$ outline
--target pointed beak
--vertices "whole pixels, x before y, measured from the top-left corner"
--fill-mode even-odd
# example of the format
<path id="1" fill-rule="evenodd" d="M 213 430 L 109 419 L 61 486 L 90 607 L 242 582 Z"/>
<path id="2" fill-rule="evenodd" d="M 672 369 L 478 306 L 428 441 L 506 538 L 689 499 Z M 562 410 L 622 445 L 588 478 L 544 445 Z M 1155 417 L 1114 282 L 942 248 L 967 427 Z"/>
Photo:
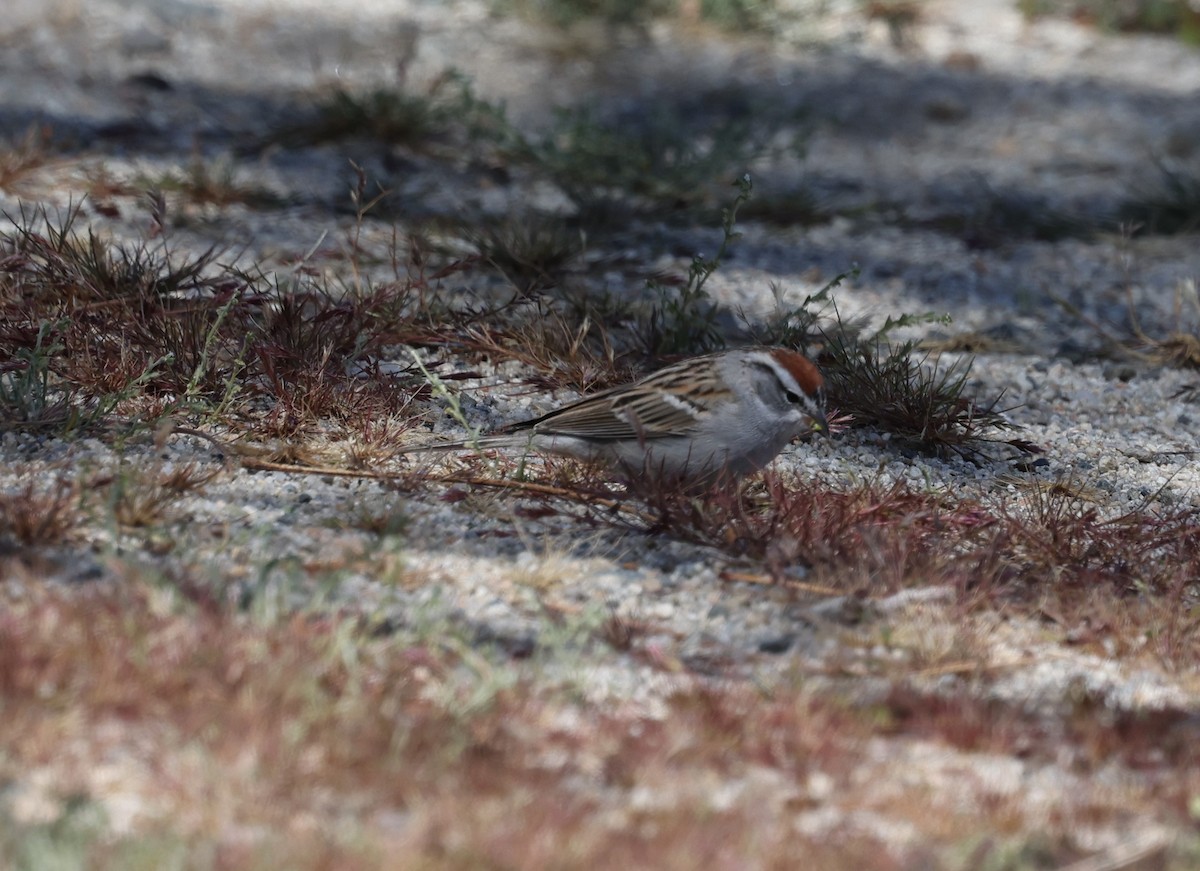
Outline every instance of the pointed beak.
<path id="1" fill-rule="evenodd" d="M 830 438 L 830 433 L 828 423 L 824 413 L 820 412 L 810 418 L 811 422 L 810 432 L 820 434 L 826 438 Z"/>

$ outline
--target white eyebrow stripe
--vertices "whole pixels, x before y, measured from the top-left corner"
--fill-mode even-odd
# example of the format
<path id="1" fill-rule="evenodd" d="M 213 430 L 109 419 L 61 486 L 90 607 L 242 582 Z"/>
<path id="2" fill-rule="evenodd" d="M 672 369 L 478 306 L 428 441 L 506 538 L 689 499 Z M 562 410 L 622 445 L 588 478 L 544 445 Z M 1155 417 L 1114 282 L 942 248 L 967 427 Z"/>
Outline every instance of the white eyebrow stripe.
<path id="1" fill-rule="evenodd" d="M 768 355 L 766 357 L 757 361 L 756 365 L 768 370 L 775 376 L 785 391 L 794 393 L 802 397 L 808 395 L 789 371 Z"/>

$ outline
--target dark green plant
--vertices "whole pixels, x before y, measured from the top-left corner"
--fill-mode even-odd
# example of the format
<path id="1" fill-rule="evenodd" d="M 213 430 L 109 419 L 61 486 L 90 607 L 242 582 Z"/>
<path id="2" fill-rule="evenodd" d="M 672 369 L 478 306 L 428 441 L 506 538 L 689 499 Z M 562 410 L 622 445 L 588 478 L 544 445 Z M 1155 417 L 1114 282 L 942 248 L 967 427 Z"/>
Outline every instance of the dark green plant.
<path id="1" fill-rule="evenodd" d="M 760 32 L 769 31 L 780 14 L 777 0 L 700 0 L 699 13 L 702 20 L 709 22 L 722 29 L 733 32 Z"/>
<path id="2" fill-rule="evenodd" d="M 743 211 L 743 218 L 785 227 L 808 226 L 826 223 L 836 215 L 868 211 L 867 206 L 849 210 L 838 209 L 817 196 L 810 188 L 802 183 L 785 189 L 774 190 L 764 195 L 756 196 Z"/>
<path id="3" fill-rule="evenodd" d="M 848 278 L 852 279 L 858 277 L 859 271 L 857 267 L 834 277 L 816 292 L 808 295 L 797 305 L 786 306 L 783 301 L 784 290 L 779 284 L 772 284 L 771 289 L 776 308 L 762 325 L 751 324 L 743 313 L 742 317 L 758 344 L 789 347 L 802 350 L 823 339 L 824 335 L 821 324 L 829 318 L 834 306 L 832 291 L 839 287 Z M 852 326 L 839 321 L 843 332 Z"/>
<path id="4" fill-rule="evenodd" d="M 584 109 L 561 110 L 550 130 L 539 138 L 524 138 L 511 154 L 557 185 L 578 208 L 580 222 L 586 226 L 602 226 L 612 215 L 623 216 L 630 212 L 663 215 L 696 208 L 711 199 L 714 184 L 737 177 L 774 148 L 800 150 L 804 136 L 792 129 L 778 146 L 776 135 L 794 124 L 794 119 L 774 117 L 748 109 L 725 112 L 715 121 L 704 108 L 704 101 L 698 101 L 699 108 L 665 105 L 648 106 L 635 118 L 602 121 L 594 112 Z"/>
<path id="5" fill-rule="evenodd" d="M 724 340 L 718 325 L 719 309 L 705 289 L 706 282 L 718 268 L 731 243 L 742 235 L 735 229 L 738 209 L 751 197 L 753 190 L 752 178 L 747 173 L 735 182 L 738 192 L 731 206 L 722 211 L 722 240 L 714 257 L 708 258 L 701 254 L 693 256 L 685 285 L 678 289 L 666 287 L 651 280 L 647 287 L 658 294 L 658 300 L 652 307 L 640 330 L 643 347 L 651 357 L 665 357 L 709 351 L 723 346 Z"/>
<path id="6" fill-rule="evenodd" d="M 752 32 L 767 33 L 783 18 L 797 19 L 805 13 L 777 0 L 702 0 L 697 4 L 685 4 L 677 0 L 494 0 L 493 9 L 502 14 L 515 14 L 554 27 L 568 29 L 585 22 L 598 22 L 610 27 L 645 27 L 656 19 L 683 17 L 684 13 L 726 31 L 742 33 Z"/>
<path id="7" fill-rule="evenodd" d="M 566 28 L 584 21 L 599 21 L 612 26 L 627 25 L 643 25 L 655 18 L 672 12 L 676 4 L 674 0 L 495 0 L 493 5 L 498 12 L 516 14 L 557 27 Z"/>
<path id="8" fill-rule="evenodd" d="M 0 375 L 0 427 L 7 430 L 28 428 L 32 429 L 50 423 L 72 427 L 77 412 L 66 399 L 55 391 L 52 381 L 51 362 L 54 355 L 61 353 L 62 347 L 55 336 L 55 324 L 44 323 L 39 325 L 33 347 L 17 349 L 13 358 L 4 363 Z"/>
<path id="9" fill-rule="evenodd" d="M 1110 216 L 1088 217 L 1053 204 L 1043 195 L 1016 190 L 997 190 L 981 178 L 967 196 L 957 195 L 953 204 L 937 215 L 913 222 L 919 226 L 927 226 L 962 239 L 969 247 L 981 249 L 994 248 L 1014 240 L 1031 239 L 1050 242 L 1071 238 L 1085 238 L 1108 225 L 1115 225 Z"/>
<path id="10" fill-rule="evenodd" d="M 115 390 L 98 394 L 58 377 L 53 370 L 61 366 L 64 347 L 60 337 L 70 324 L 63 321 L 58 323 L 44 322 L 39 326 L 33 348 L 18 348 L 10 361 L 0 365 L 0 430 L 29 431 L 49 431 L 63 437 L 73 436 L 102 424 L 111 417 L 119 403 L 138 393 L 154 377 L 157 369 L 170 361 L 170 354 L 165 354 L 151 361 L 138 373 L 134 373 Z"/>
<path id="11" fill-rule="evenodd" d="M 1175 234 L 1190 233 L 1200 228 L 1200 165 L 1189 166 L 1173 165 L 1162 159 L 1154 160 L 1159 175 L 1154 181 L 1136 185 L 1118 214 L 1121 221 L 1136 230 L 1156 234 Z"/>
<path id="12" fill-rule="evenodd" d="M 239 203 L 255 208 L 279 207 L 283 204 L 281 198 L 262 187 L 239 180 L 234 162 L 229 157 L 207 160 L 196 154 L 184 170 L 169 170 L 157 176 L 139 178 L 131 185 L 136 189 L 179 194 L 189 202 L 222 206 Z"/>
<path id="13" fill-rule="evenodd" d="M 585 249 L 586 236 L 580 229 L 569 226 L 561 216 L 529 213 L 513 216 L 503 221 L 488 223 L 481 228 L 468 230 L 467 235 L 483 260 L 504 275 L 522 296 L 555 287 Z"/>
<path id="14" fill-rule="evenodd" d="M 399 87 L 381 87 L 358 93 L 342 89 L 336 90 L 320 101 L 310 117 L 273 135 L 271 141 L 291 145 L 310 145 L 350 138 L 370 138 L 419 150 L 431 149 L 438 144 L 459 140 L 473 142 L 505 143 L 516 135 L 508 121 L 503 106 L 477 98 L 469 80 L 455 70 L 448 70 L 433 81 L 424 92 L 411 92 Z"/>
<path id="15" fill-rule="evenodd" d="M 1163 33 L 1172 34 L 1190 43 L 1200 42 L 1200 10 L 1186 0 L 1019 0 L 1018 6 L 1026 18 L 1050 16 L 1070 17 L 1075 20 L 1090 23 L 1102 29 L 1113 31 Z"/>

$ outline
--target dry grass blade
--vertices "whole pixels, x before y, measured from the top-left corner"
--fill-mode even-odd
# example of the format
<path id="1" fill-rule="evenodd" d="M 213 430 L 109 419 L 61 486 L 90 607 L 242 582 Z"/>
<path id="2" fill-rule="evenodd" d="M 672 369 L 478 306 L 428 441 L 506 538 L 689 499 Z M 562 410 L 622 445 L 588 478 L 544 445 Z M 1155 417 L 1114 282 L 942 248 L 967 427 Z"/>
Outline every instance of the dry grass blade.
<path id="1" fill-rule="evenodd" d="M 123 466 L 113 474 L 93 480 L 92 487 L 107 487 L 107 502 L 115 520 L 122 526 L 130 528 L 144 528 L 156 526 L 171 519 L 171 508 L 191 492 L 201 490 L 225 471 L 224 466 L 218 465 L 205 470 L 197 462 L 186 462 L 178 465 L 154 464 L 144 467 Z"/>
<path id="2" fill-rule="evenodd" d="M 569 227 L 562 217 L 532 213 L 511 217 L 501 223 L 490 224 L 484 230 L 468 230 L 468 237 L 477 249 L 481 259 L 505 276 L 521 296 L 527 296 L 556 287 L 584 251 L 585 237 L 577 228 Z"/>
<path id="3" fill-rule="evenodd" d="M 966 386 L 971 363 L 963 360 L 941 367 L 913 357 L 915 342 L 907 342 L 893 348 L 878 341 L 864 341 L 840 332 L 832 335 L 820 359 L 827 375 L 830 404 L 862 425 L 874 425 L 898 437 L 899 442 L 918 450 L 937 455 L 959 455 L 969 459 L 978 454 L 985 444 L 1000 442 L 1024 451 L 1036 450 L 1032 444 L 1017 438 L 1005 439 L 995 433 L 1018 428 L 1001 411 L 998 398 L 982 404 L 966 395 Z"/>
<path id="4" fill-rule="evenodd" d="M 1182 368 L 1200 368 L 1200 296 L 1195 279 L 1188 279 L 1179 282 L 1176 286 L 1172 324 L 1179 325 L 1192 324 L 1192 331 L 1176 330 L 1169 331 L 1165 337 L 1155 338 L 1146 334 L 1140 325 L 1132 299 L 1129 300 L 1129 317 L 1136 339 L 1151 349 L 1149 355 L 1152 362 L 1159 365 L 1169 365 Z"/>
<path id="5" fill-rule="evenodd" d="M 1157 178 L 1133 186 L 1129 196 L 1119 212 L 1118 218 L 1124 223 L 1144 232 L 1158 234 L 1184 234 L 1194 232 L 1200 225 L 1200 169 L 1194 161 L 1184 164 L 1154 157 Z M 1187 4 L 1166 4 L 1183 6 Z"/>
<path id="6" fill-rule="evenodd" d="M 1136 838 L 1122 843 L 1099 854 L 1061 867 L 1057 871 L 1134 871 L 1138 869 L 1164 865 L 1170 842 L 1161 836 Z"/>
<path id="7" fill-rule="evenodd" d="M 24 134 L 18 138 L 7 141 L 0 141 L 0 190 L 11 190 L 30 174 L 52 162 L 54 158 L 51 148 L 51 131 L 49 126 L 35 126 L 28 128 Z"/>
<path id="8" fill-rule="evenodd" d="M 220 466 L 205 468 L 198 463 L 193 461 L 174 465 L 159 476 L 159 484 L 167 490 L 180 494 L 202 489 L 221 475 L 225 470 Z"/>
<path id="9" fill-rule="evenodd" d="M 0 494 L 0 550 L 4 550 L 4 544 L 25 548 L 55 545 L 65 542 L 73 531 L 82 521 L 80 510 L 80 490 L 74 482 L 63 479 L 57 479 L 50 482 L 31 480 L 17 492 Z"/>
<path id="10" fill-rule="evenodd" d="M 786 578 L 796 565 L 830 570 L 833 576 L 848 579 L 860 572 L 874 576 L 883 586 L 893 585 L 916 565 L 935 558 L 949 547 L 961 548 L 989 525 L 989 519 L 972 503 L 955 504 L 941 495 L 911 491 L 899 484 L 886 487 L 870 483 L 842 491 L 809 481 L 788 479 L 767 472 L 761 488 L 751 482 L 736 488 L 716 488 L 698 500 L 667 491 L 645 494 L 658 530 L 666 531 L 678 537 L 718 547 L 723 551 L 761 561 L 774 576 Z"/>
<path id="11" fill-rule="evenodd" d="M 546 310 L 536 307 L 530 309 L 528 317 L 513 319 L 502 327 L 475 325 L 465 328 L 459 335 L 459 342 L 465 351 L 499 360 L 514 360 L 533 370 L 527 381 L 532 385 L 546 390 L 572 389 L 583 393 L 603 389 L 633 380 L 638 371 L 616 352 L 611 335 L 601 318 L 592 318 L 586 311 L 576 320 L 555 309 Z"/>

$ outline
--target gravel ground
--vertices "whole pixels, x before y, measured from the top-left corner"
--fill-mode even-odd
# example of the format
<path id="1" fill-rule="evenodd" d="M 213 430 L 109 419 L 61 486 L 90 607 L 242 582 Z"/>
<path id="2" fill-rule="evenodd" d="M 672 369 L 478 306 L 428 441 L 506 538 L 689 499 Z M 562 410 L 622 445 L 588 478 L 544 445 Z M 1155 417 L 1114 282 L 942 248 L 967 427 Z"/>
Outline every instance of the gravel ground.
<path id="1" fill-rule="evenodd" d="M 1097 329 L 1056 302 L 1060 299 L 1120 333 L 1130 297 L 1148 334 L 1200 327 L 1194 282 L 1200 271 L 1197 236 L 1004 241 L 979 247 L 928 226 L 999 193 L 1074 214 L 1106 214 L 1153 176 L 1152 154 L 1183 160 L 1200 158 L 1200 54 L 1175 41 L 1109 36 L 1064 21 L 1024 22 L 1011 2 L 930 2 L 898 48 L 883 27 L 845 10 L 805 27 L 767 53 L 753 42 L 698 32 L 683 40 L 666 29 L 619 37 L 602 57 L 575 56 L 518 20 L 492 21 L 483 2 L 239 0 L 12 0 L 0 26 L 0 133 L 43 121 L 74 146 L 69 157 L 0 193 L 0 209 L 12 215 L 36 202 L 61 207 L 78 198 L 91 166 L 125 179 L 177 166 L 194 151 L 231 156 L 238 176 L 287 199 L 279 209 L 198 208 L 175 233 L 175 244 L 196 249 L 236 239 L 240 261 L 281 269 L 307 251 L 335 255 L 354 219 L 349 210 L 347 152 L 331 148 L 239 158 L 239 147 L 286 120 L 291 105 L 330 83 L 390 83 L 407 52 L 417 51 L 406 72 L 419 83 L 454 65 L 525 125 L 544 123 L 552 106 L 585 99 L 620 109 L 662 92 L 684 100 L 708 84 L 734 82 L 782 106 L 803 107 L 810 134 L 804 158 L 755 171 L 760 193 L 801 180 L 837 208 L 903 204 L 911 226 L 847 217 L 803 229 L 747 222 L 732 255 L 708 287 L 731 311 L 770 312 L 772 282 L 797 301 L 856 263 L 861 271 L 837 292 L 842 315 L 880 320 L 889 313 L 931 310 L 953 316 L 944 338 L 979 333 L 1004 341 L 1006 351 L 976 354 L 970 390 L 999 396 L 1048 462 L 1035 474 L 1080 476 L 1101 494 L 1100 510 L 1118 515 L 1156 493 L 1165 504 L 1200 505 L 1199 408 L 1180 394 L 1195 374 L 1134 360 L 1097 360 Z M 512 517 L 513 502 L 468 492 L 460 501 L 395 497 L 373 482 L 232 471 L 174 508 L 183 522 L 171 549 L 201 571 L 255 585 L 270 563 L 275 607 L 347 602 L 375 619 L 417 629 L 449 620 L 516 653 L 572 647 L 569 635 L 616 613 L 646 620 L 656 644 L 701 675 L 710 661 L 765 682 L 800 663 L 819 670 L 830 658 L 883 655 L 870 647 L 843 648 L 844 601 L 813 603 L 786 590 L 722 579 L 739 564 L 711 550 L 564 517 Z M 1007 619 L 992 626 L 985 642 L 995 662 L 1037 663 L 1005 670 L 987 688 L 998 697 L 1050 704 L 1079 681 L 1119 707 L 1196 706 L 1196 680 L 1049 644 L 1037 625 Z M 874 478 L 997 497 L 1012 492 L 1013 455 L 999 450 L 979 464 L 902 455 L 880 434 L 857 430 L 840 439 L 788 449 L 778 466 L 837 483 Z M 219 461 L 211 443 L 178 437 L 163 449 L 6 434 L 0 444 L 0 487 L 61 468 Z M 529 199 L 554 196 L 521 179 L 493 186 L 417 159 L 395 172 L 373 152 L 365 164 L 433 212 L 504 212 Z M 474 421 L 488 426 L 545 410 L 569 395 L 531 395 L 511 367 L 459 385 L 474 399 L 465 406 Z M 616 657 L 591 667 L 587 692 L 636 700 L 650 711 L 675 679 Z M 954 641 L 946 597 L 935 589 L 929 597 L 875 604 L 934 648 Z M 645 264 L 683 271 L 688 261 L 643 241 L 659 232 L 671 251 L 712 250 L 717 230 L 665 227 L 631 239 L 629 255 Z M 115 210 L 84 203 L 86 224 L 124 239 L 139 239 L 149 223 L 137 198 L 114 198 Z M 337 521 L 363 511 L 396 510 L 409 524 L 399 545 L 384 544 Z M 1062 771 L 1032 787 L 1027 764 L 1005 758 L 987 776 L 1017 789 L 1073 790 Z M 68 554 L 49 573 L 70 584 L 106 576 L 105 560 Z M 598 289 L 631 292 L 607 251 L 588 278 Z M 334 584 L 317 589 L 294 567 L 321 561 L 341 565 Z M 953 776 L 957 762 L 944 750 L 913 765 L 933 781 Z M 382 253 L 392 238 L 389 225 L 365 227 L 363 248 Z M 95 529 L 93 553 L 129 546 L 116 531 Z M 583 31 L 570 37 L 585 42 L 614 36 Z M 436 420 L 435 432 L 455 432 L 449 417 Z M 565 653 L 547 667 L 578 668 Z M 816 811 L 803 824 L 821 828 Z"/>

